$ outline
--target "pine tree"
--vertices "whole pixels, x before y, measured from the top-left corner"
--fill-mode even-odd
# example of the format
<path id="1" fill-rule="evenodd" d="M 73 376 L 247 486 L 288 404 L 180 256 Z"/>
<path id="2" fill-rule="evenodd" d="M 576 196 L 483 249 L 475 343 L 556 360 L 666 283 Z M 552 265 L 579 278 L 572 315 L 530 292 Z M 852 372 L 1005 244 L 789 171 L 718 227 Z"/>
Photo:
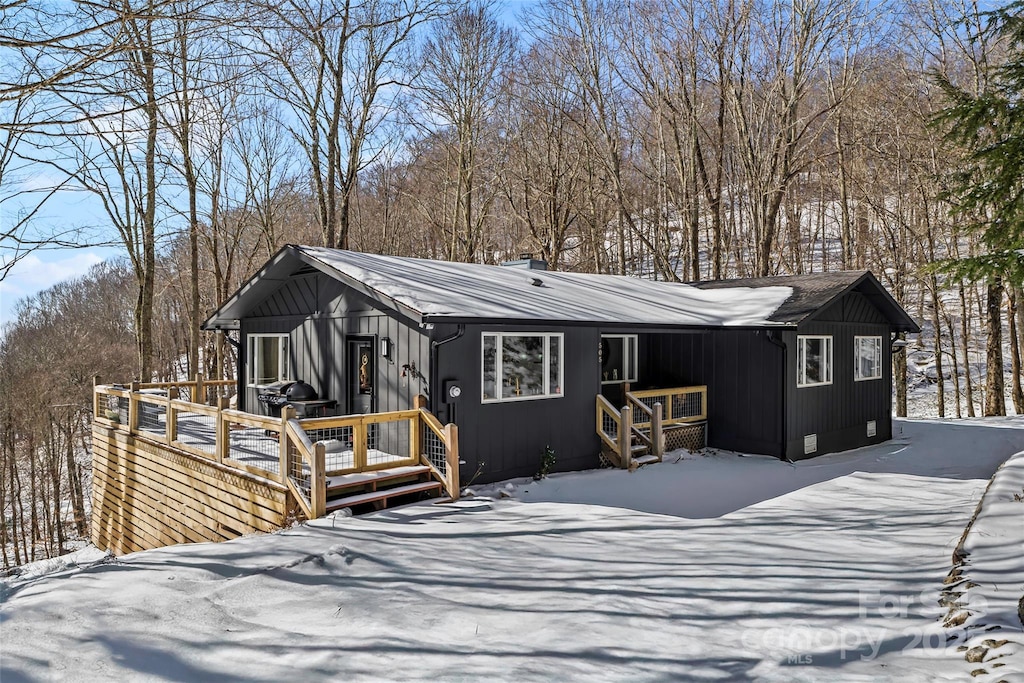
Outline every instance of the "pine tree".
<path id="1" fill-rule="evenodd" d="M 986 15 L 988 22 L 981 37 L 999 48 L 1003 58 L 989 63 L 980 87 L 972 93 L 940 74 L 935 79 L 951 102 L 935 119 L 944 128 L 946 140 L 964 153 L 964 163 L 949 179 L 949 190 L 946 195 L 951 204 L 951 214 L 968 236 L 977 239 L 980 248 L 975 256 L 942 264 L 947 271 L 987 285 L 986 415 L 1005 415 L 1001 323 L 1003 286 L 1020 287 L 1024 281 L 1024 102 L 1020 99 L 1024 88 L 1024 0 L 1019 0 Z"/>

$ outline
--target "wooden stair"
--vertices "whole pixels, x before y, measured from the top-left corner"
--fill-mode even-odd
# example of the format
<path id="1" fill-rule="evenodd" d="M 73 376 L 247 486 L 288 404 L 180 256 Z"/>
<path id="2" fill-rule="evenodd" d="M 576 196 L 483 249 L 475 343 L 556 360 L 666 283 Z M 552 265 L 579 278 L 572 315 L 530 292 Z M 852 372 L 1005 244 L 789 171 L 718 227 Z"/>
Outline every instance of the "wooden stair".
<path id="1" fill-rule="evenodd" d="M 630 449 L 631 451 L 631 462 L 633 466 L 641 466 L 655 462 L 659 462 L 660 458 L 651 453 L 649 446 L 645 443 L 634 433 Z M 610 448 L 606 444 L 602 444 L 602 456 L 617 468 L 622 466 L 621 460 L 618 452 Z"/>
<path id="2" fill-rule="evenodd" d="M 427 497 L 437 497 L 443 490 L 443 484 L 432 477 L 430 467 L 423 465 L 415 465 L 348 474 L 334 475 L 328 474 L 326 485 L 326 512 L 330 512 L 349 507 L 354 514 L 387 508 L 391 502 L 406 504 Z"/>

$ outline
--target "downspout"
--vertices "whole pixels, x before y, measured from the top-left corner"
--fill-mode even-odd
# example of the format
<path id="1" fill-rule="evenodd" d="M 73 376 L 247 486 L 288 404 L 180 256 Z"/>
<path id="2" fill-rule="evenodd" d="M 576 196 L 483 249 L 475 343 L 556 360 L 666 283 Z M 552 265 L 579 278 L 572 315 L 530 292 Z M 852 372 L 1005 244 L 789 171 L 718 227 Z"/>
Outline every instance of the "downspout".
<path id="1" fill-rule="evenodd" d="M 428 404 L 430 411 L 436 415 L 437 406 L 435 404 L 435 397 L 436 393 L 435 389 L 438 385 L 438 373 L 437 352 L 439 347 L 454 341 L 462 337 L 465 332 L 465 324 L 460 323 L 457 327 L 457 331 L 452 335 L 443 339 L 431 341 L 430 352 L 429 384 L 427 389 L 428 397 Z"/>
<path id="2" fill-rule="evenodd" d="M 782 416 L 781 425 L 781 445 L 780 458 L 787 462 L 791 462 L 787 455 L 788 437 L 787 431 L 788 419 L 787 403 L 788 385 L 788 349 L 786 344 L 775 330 L 768 330 L 767 336 L 768 340 L 782 350 L 782 381 L 781 386 L 782 390 L 781 403 Z"/>

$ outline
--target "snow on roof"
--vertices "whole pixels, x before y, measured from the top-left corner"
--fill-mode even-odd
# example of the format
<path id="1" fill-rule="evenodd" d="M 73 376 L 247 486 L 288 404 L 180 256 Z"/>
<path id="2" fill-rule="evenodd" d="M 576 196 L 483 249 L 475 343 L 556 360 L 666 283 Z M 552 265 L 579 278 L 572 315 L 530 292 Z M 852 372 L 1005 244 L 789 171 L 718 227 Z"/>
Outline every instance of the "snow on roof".
<path id="1" fill-rule="evenodd" d="M 294 248 L 310 260 L 362 285 L 390 300 L 420 314 L 424 320 L 440 321 L 469 319 L 578 322 L 708 327 L 731 326 L 778 326 L 769 316 L 792 295 L 792 288 L 785 286 L 704 290 L 684 284 L 645 280 L 622 276 L 558 272 L 377 255 L 306 246 Z"/>

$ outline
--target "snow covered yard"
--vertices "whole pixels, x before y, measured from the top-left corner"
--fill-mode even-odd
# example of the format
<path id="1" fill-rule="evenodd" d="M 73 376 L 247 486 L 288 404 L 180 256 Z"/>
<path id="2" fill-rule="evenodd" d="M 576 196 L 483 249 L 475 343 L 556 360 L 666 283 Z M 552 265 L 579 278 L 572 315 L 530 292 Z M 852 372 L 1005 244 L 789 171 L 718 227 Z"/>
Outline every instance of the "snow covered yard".
<path id="1" fill-rule="evenodd" d="M 924 681 L 969 679 L 972 668 L 942 625 L 947 610 L 938 603 L 952 552 L 995 468 L 1012 453 L 1024 450 L 1024 419 L 899 423 L 903 434 L 887 444 L 789 465 L 772 459 L 721 454 L 677 458 L 631 473 L 599 470 L 495 487 L 509 497 L 479 497 L 447 505 L 404 508 L 359 518 L 324 519 L 270 536 L 157 550 L 13 584 L 5 592 L 0 617 L 3 683 L 27 680 L 605 680 Z M 1012 552 L 1000 560 L 1014 565 Z"/>

